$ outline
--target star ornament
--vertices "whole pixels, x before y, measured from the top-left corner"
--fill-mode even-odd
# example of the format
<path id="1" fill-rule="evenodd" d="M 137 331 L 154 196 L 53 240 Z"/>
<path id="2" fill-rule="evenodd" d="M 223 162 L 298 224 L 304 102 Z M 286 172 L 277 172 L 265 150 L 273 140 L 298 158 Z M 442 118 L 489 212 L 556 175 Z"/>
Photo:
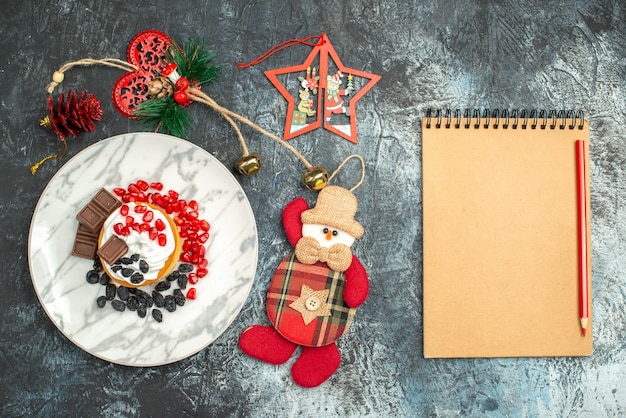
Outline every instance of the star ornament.
<path id="1" fill-rule="evenodd" d="M 288 109 L 283 139 L 288 140 L 321 127 L 342 137 L 353 143 L 357 143 L 356 104 L 381 78 L 380 76 L 344 66 L 326 34 L 321 34 L 320 39 L 303 64 L 284 68 L 269 70 L 264 73 L 288 102 Z M 294 78 L 291 74 L 297 74 Z"/>
<path id="2" fill-rule="evenodd" d="M 301 314 L 304 322 L 306 326 L 317 317 L 321 317 L 330 316 L 330 309 L 327 301 L 329 293 L 328 289 L 316 291 L 305 285 L 302 285 L 300 297 L 290 304 L 289 306 Z"/>

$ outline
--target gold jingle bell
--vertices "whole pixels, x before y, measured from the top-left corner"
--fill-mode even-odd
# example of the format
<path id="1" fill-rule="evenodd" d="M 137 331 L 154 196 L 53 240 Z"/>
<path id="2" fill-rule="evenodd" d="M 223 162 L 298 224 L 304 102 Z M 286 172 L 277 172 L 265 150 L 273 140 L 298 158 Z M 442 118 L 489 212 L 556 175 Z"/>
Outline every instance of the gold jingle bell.
<path id="1" fill-rule="evenodd" d="M 328 174 L 326 170 L 322 167 L 310 167 L 305 170 L 302 180 L 306 187 L 312 190 L 317 191 L 323 189 L 328 183 Z"/>
<path id="2" fill-rule="evenodd" d="M 260 156 L 255 153 L 251 153 L 242 156 L 238 160 L 235 167 L 239 173 L 247 177 L 252 175 L 256 173 L 261 167 L 261 163 Z"/>

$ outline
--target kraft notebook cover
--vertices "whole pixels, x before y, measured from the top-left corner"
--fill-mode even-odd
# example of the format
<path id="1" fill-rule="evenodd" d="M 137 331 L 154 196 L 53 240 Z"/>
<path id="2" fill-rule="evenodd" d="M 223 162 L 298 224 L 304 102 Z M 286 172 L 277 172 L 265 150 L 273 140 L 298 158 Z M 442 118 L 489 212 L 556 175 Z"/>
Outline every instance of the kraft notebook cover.
<path id="1" fill-rule="evenodd" d="M 423 312 L 424 354 L 425 358 L 460 357 L 584 356 L 592 354 L 591 297 L 591 269 L 588 125 L 580 113 L 550 113 L 504 112 L 464 118 L 447 111 L 422 120 L 423 206 Z M 582 290 L 579 285 L 579 251 L 586 251 L 588 323 L 585 336 L 581 331 L 579 305 Z M 578 218 L 576 140 L 584 140 L 583 195 L 585 213 Z M 586 231 L 586 245 L 578 245 L 580 219 Z"/>

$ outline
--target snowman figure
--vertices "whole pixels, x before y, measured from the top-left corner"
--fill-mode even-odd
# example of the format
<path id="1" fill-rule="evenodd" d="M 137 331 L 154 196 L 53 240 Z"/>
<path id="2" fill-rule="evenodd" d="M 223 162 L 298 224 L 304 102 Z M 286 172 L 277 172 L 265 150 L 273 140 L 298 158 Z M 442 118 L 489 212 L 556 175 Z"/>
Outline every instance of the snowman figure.
<path id="1" fill-rule="evenodd" d="M 339 368 L 340 356 L 335 341 L 348 330 L 353 320 L 357 307 L 366 300 L 369 289 L 369 282 L 366 270 L 350 248 L 355 240 L 363 235 L 364 229 L 354 218 L 358 205 L 356 197 L 348 190 L 338 186 L 326 186 L 319 194 L 315 207 L 311 209 L 303 198 L 297 198 L 284 208 L 282 219 L 285 232 L 294 249 L 281 263 L 274 274 L 268 289 L 266 307 L 272 326 L 255 325 L 245 330 L 240 337 L 239 346 L 247 355 L 272 364 L 282 364 L 289 360 L 298 346 L 302 346 L 302 350 L 291 370 L 294 381 L 304 387 L 315 387 L 327 380 Z"/>

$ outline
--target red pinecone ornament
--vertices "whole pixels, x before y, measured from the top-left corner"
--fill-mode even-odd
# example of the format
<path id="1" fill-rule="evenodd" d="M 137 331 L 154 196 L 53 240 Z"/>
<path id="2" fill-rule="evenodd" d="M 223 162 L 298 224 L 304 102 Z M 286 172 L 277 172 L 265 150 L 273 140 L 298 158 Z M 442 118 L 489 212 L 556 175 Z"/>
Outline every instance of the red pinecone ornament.
<path id="1" fill-rule="evenodd" d="M 94 121 L 100 120 L 103 113 L 100 107 L 100 101 L 92 94 L 87 95 L 87 91 L 83 91 L 80 97 L 77 91 L 68 90 L 65 95 L 63 93 L 59 95 L 56 106 L 52 97 L 48 97 L 48 115 L 40 121 L 40 124 L 52 130 L 58 135 L 59 139 L 63 141 L 70 136 L 76 136 L 80 133 L 86 131 L 92 131 L 96 128 Z"/>

